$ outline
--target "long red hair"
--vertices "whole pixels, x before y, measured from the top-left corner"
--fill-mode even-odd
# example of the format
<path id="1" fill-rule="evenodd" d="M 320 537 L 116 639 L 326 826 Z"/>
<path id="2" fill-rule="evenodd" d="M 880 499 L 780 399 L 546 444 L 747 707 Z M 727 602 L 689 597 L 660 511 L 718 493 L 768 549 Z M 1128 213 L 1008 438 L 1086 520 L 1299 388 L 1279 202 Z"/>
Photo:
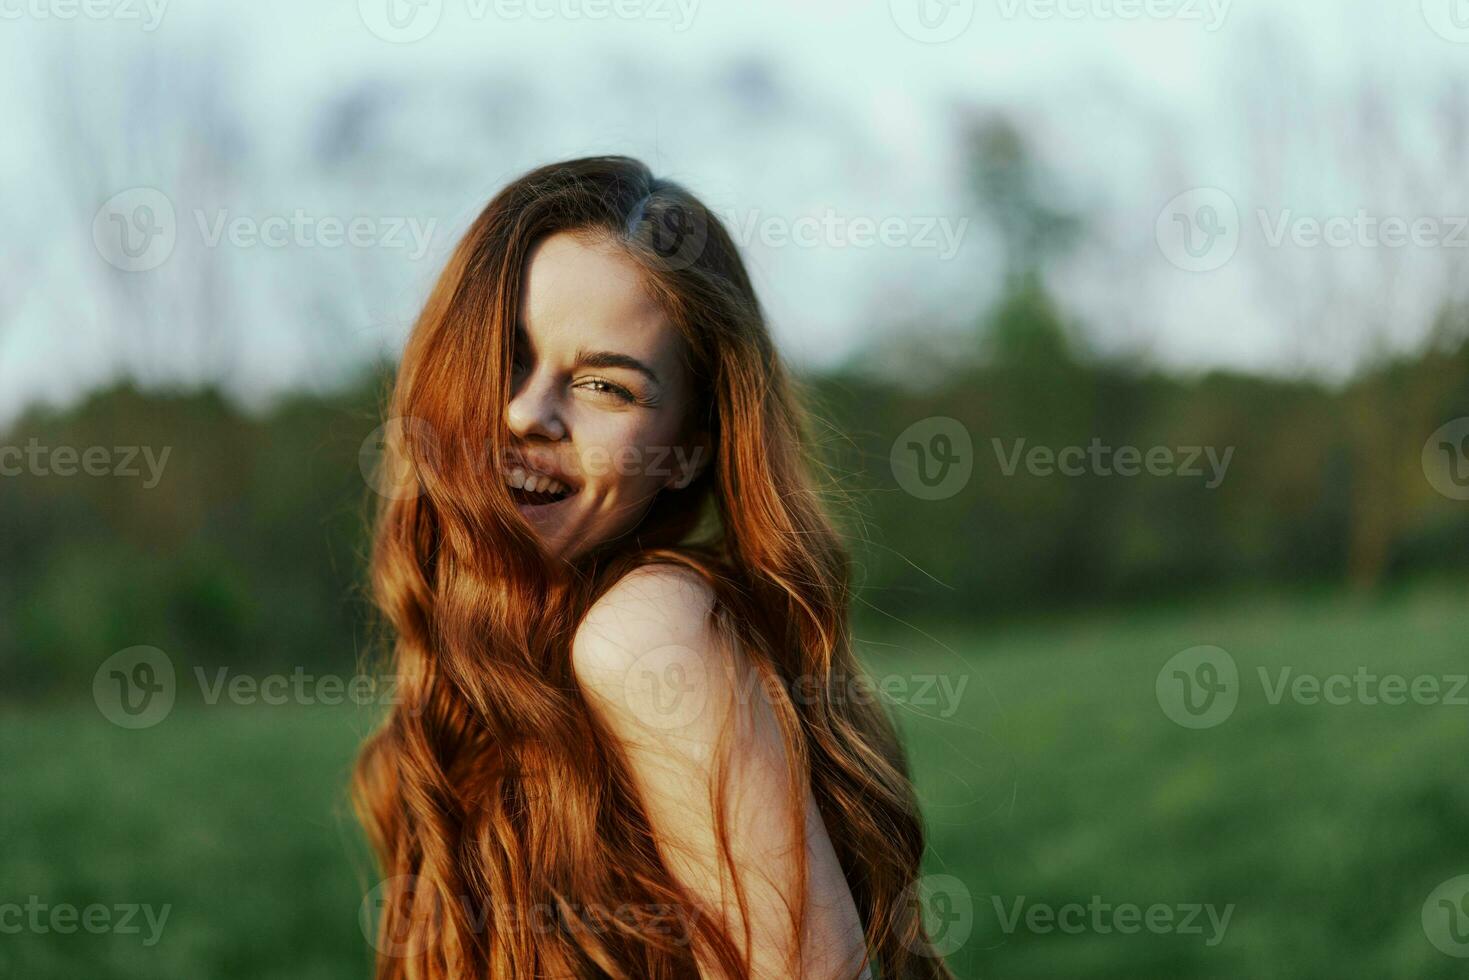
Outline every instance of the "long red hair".
<path id="1" fill-rule="evenodd" d="M 871 701 L 846 697 L 857 667 L 850 644 L 848 558 L 819 498 L 803 416 L 737 250 L 720 222 L 692 195 L 627 157 L 594 157 L 545 166 L 520 177 L 496 195 L 467 231 L 429 297 L 405 350 L 388 409 L 389 457 L 401 462 L 400 481 L 380 500 L 371 561 L 372 593 L 390 634 L 398 703 L 362 749 L 353 781 L 353 799 L 380 862 L 377 978 L 589 976 L 657 978 L 697 975 L 692 945 L 701 943 L 729 977 L 746 976 L 748 962 L 718 916 L 700 908 L 666 869 L 620 752 L 598 729 L 571 673 L 570 642 L 589 605 L 625 571 L 649 561 L 677 562 L 700 573 L 713 589 L 721 630 L 741 642 L 772 700 L 802 799 L 807 779 L 862 918 L 870 957 L 886 979 L 951 977 L 929 943 L 913 895 L 925 838 L 904 757 L 889 718 Z M 620 244 L 645 272 L 645 285 L 686 340 L 702 426 L 713 435 L 714 459 L 688 489 L 661 494 L 633 534 L 562 565 L 545 561 L 493 464 L 506 457 L 509 435 L 504 422 L 524 267 L 533 244 L 561 230 L 600 234 Z M 589 927 L 583 916 L 593 908 L 613 912 Z M 696 909 L 671 925 L 669 910 Z"/>

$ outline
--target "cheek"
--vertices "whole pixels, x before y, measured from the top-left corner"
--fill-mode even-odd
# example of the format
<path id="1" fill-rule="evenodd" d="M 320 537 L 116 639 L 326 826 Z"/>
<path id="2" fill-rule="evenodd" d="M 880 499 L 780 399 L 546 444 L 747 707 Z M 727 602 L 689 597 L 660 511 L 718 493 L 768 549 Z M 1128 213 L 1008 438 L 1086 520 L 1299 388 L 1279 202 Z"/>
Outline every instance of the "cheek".
<path id="1" fill-rule="evenodd" d="M 628 412 L 607 418 L 583 421 L 574 432 L 573 439 L 586 486 L 603 493 L 613 493 L 625 497 L 642 496 L 654 492 L 666 482 L 666 470 L 673 456 L 672 443 L 677 427 L 649 414 Z"/>

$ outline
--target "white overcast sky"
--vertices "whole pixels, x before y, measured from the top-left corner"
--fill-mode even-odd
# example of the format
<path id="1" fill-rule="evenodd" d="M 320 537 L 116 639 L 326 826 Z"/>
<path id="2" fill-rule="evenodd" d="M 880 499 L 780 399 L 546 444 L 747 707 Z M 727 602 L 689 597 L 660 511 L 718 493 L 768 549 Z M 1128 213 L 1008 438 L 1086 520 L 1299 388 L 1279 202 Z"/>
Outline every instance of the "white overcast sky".
<path id="1" fill-rule="evenodd" d="M 896 218 L 925 244 L 857 246 L 839 235 L 800 247 L 755 235 L 744 247 L 781 343 L 800 364 L 835 364 L 882 333 L 919 324 L 958 331 L 973 323 L 996 288 L 996 243 L 965 191 L 957 122 L 966 111 L 1004 111 L 1031 135 L 1058 206 L 1081 211 L 1090 232 L 1049 279 L 1094 348 L 1191 370 L 1216 366 L 1339 374 L 1369 355 L 1421 344 L 1432 310 L 1457 283 L 1465 247 L 1269 247 L 1263 225 L 1297 217 L 1445 218 L 1469 213 L 1446 119 L 1464 116 L 1448 93 L 1469 91 L 1469 27 L 1458 37 L 1445 0 L 953 0 L 947 24 L 968 23 L 952 40 L 925 44 L 903 32 L 919 0 L 620 0 L 646 17 L 588 17 L 586 0 L 524 0 L 500 14 L 480 0 L 422 0 L 435 28 L 412 43 L 388 43 L 370 30 L 391 0 L 272 1 L 85 0 L 100 17 L 68 16 L 78 0 L 0 0 L 0 163 L 8 211 L 0 228 L 0 423 L 33 401 L 64 402 L 124 370 L 154 383 L 218 378 L 249 400 L 294 387 L 328 387 L 371 354 L 396 351 L 431 279 L 460 229 L 507 178 L 535 164 L 584 153 L 625 152 L 686 183 L 721 213 L 768 232 L 804 218 Z M 433 222 L 429 251 L 419 258 L 397 248 L 202 246 L 210 224 L 297 212 Z M 108 195 L 137 186 L 161 190 L 177 210 L 177 252 L 153 271 L 117 272 L 92 245 L 92 220 Z M 1218 268 L 1190 272 L 1167 260 L 1154 231 L 1165 202 L 1194 187 L 1221 188 L 1240 211 L 1238 252 Z M 337 126 L 362 99 L 375 106 L 367 134 L 348 129 L 357 152 L 322 163 Z M 1394 147 L 1352 129 L 1368 116 Z M 1119 18 L 1130 6 L 1168 15 Z M 163 82 L 138 80 L 161 63 Z"/>

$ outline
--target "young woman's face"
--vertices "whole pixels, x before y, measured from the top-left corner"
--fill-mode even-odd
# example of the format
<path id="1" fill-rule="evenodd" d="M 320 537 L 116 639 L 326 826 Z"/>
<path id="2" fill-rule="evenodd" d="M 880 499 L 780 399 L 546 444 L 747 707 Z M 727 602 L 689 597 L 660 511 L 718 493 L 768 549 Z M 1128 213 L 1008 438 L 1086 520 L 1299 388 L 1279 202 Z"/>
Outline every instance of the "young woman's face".
<path id="1" fill-rule="evenodd" d="M 511 435 L 511 456 L 503 475 L 518 506 L 550 556 L 570 557 L 633 529 L 659 492 L 680 489 L 692 480 L 710 450 L 688 431 L 692 394 L 680 335 L 643 288 L 638 266 L 608 241 L 582 238 L 566 232 L 547 237 L 533 249 L 527 265 L 506 421 Z"/>

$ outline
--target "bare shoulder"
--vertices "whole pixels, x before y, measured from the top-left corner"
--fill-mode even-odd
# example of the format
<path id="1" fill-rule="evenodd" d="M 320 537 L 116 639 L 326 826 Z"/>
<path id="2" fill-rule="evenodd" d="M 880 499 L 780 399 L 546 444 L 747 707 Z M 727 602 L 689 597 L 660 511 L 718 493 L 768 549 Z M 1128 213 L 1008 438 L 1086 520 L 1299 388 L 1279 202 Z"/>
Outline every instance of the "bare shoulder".
<path id="1" fill-rule="evenodd" d="M 614 584 L 586 615 L 573 642 L 572 661 L 576 680 L 607 735 L 620 747 L 663 858 L 671 872 L 703 908 L 724 916 L 730 936 L 750 936 L 751 977 L 852 977 L 865 949 L 861 919 L 812 793 L 808 773 L 796 771 L 769 690 L 756 681 L 755 657 L 713 621 L 714 592 L 695 572 L 667 565 L 643 567 Z M 805 851 L 805 932 L 795 937 L 791 915 L 803 892 L 796 854 Z M 697 949 L 704 975 L 720 975 L 706 949 Z M 792 959 L 798 949 L 806 967 L 797 971 Z"/>
<path id="2" fill-rule="evenodd" d="M 748 667 L 739 649 L 721 636 L 712 623 L 715 599 L 712 588 L 694 571 L 673 565 L 647 565 L 628 573 L 593 604 L 578 628 L 572 644 L 572 669 L 582 690 L 618 734 L 626 737 L 678 735 L 701 739 L 715 733 L 727 718 L 726 708 Z"/>
<path id="3" fill-rule="evenodd" d="M 620 654 L 639 648 L 651 641 L 671 643 L 696 639 L 707 630 L 714 603 L 713 591 L 705 581 L 690 569 L 666 564 L 643 565 L 623 576 L 591 606 L 578 629 L 573 644 L 574 664 L 578 667 L 616 666 Z"/>

